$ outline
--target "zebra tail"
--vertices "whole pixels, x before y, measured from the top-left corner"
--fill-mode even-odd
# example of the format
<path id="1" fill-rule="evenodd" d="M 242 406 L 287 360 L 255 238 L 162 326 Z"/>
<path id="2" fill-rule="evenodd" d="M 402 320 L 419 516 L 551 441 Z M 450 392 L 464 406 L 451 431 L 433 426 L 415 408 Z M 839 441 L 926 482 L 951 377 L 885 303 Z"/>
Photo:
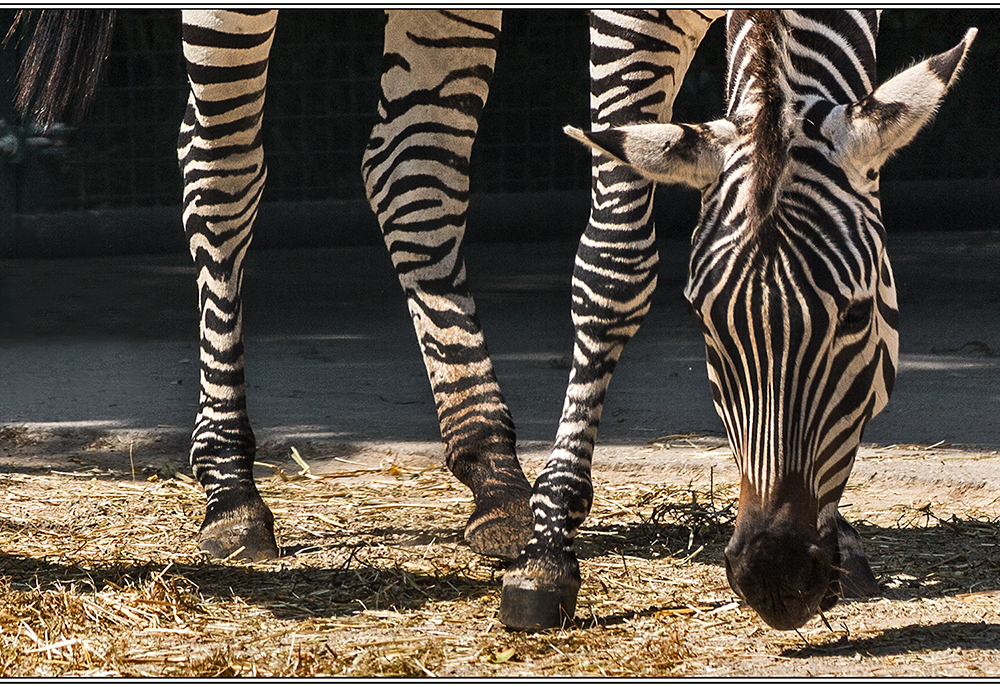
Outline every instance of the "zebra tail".
<path id="1" fill-rule="evenodd" d="M 109 53 L 116 11 L 112 9 L 90 10 L 62 9 L 19 10 L 3 43 L 7 43 L 16 32 L 29 30 L 30 23 L 35 22 L 18 74 L 15 95 L 15 106 L 22 117 L 31 118 L 45 129 L 55 123 L 78 124 L 86 114 L 98 84 L 101 66 Z"/>

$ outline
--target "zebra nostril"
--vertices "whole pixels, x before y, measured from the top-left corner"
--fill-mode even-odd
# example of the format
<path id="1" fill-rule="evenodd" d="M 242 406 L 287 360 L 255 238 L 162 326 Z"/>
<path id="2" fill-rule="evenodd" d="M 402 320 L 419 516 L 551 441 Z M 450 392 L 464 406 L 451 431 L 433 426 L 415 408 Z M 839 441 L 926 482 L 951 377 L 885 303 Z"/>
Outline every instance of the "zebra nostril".
<path id="1" fill-rule="evenodd" d="M 736 581 L 735 569 L 738 565 L 739 559 L 743 551 L 743 546 L 730 541 L 724 550 L 723 555 L 726 573 L 732 588 L 739 593 L 739 587 Z"/>

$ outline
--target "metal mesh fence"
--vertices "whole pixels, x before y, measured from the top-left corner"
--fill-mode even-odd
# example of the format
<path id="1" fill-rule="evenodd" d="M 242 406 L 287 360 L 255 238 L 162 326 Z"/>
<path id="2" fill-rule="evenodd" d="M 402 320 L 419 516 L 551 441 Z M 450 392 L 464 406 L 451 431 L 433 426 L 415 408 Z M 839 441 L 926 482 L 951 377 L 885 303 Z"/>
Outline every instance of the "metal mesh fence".
<path id="1" fill-rule="evenodd" d="M 269 170 L 265 201 L 292 201 L 363 198 L 359 161 L 374 120 L 378 97 L 384 15 L 380 10 L 302 10 L 281 12 L 272 53 L 264 125 L 264 141 Z M 50 211 L 177 204 L 182 190 L 174 147 L 186 97 L 186 82 L 180 52 L 179 11 L 131 10 L 120 14 L 114 44 L 92 112 L 73 137 L 72 154 L 47 172 L 55 178 L 47 195 L 28 204 Z M 563 123 L 586 124 L 588 110 L 587 19 L 585 10 L 507 11 L 496 75 L 473 158 L 473 190 L 489 192 L 586 188 L 590 180 L 586 153 L 561 133 Z"/>
<path id="2" fill-rule="evenodd" d="M 94 109 L 73 137 L 71 154 L 66 159 L 51 199 L 51 210 L 69 210 L 179 203 L 181 184 L 176 155 L 177 134 L 187 94 L 183 63 L 179 49 L 180 41 L 179 12 L 123 11 L 116 28 L 113 50 L 106 63 L 101 87 L 96 97 Z"/>
<path id="3" fill-rule="evenodd" d="M 1000 39 L 1000 11 L 962 8 L 942 10 L 914 9 L 886 10 L 882 16 L 879 33 L 879 80 L 887 79 L 925 56 L 950 49 L 959 42 L 968 27 L 978 27 L 979 31 L 958 81 L 947 95 L 935 120 L 885 166 L 882 178 L 888 180 L 986 179 L 1000 177 Z"/>
<path id="4" fill-rule="evenodd" d="M 272 57 L 264 125 L 269 172 L 265 201 L 293 201 L 363 198 L 359 168 L 363 147 L 374 120 L 382 47 L 383 14 L 379 9 L 350 10 L 286 10 L 280 17 Z M 122 10 L 112 51 L 92 114 L 73 137 L 71 155 L 43 162 L 44 173 L 32 172 L 19 212 L 177 205 L 182 190 L 175 155 L 176 134 L 186 98 L 178 10 Z M 496 74 L 473 157 L 473 189 L 482 193 L 585 189 L 589 184 L 589 156 L 560 132 L 563 124 L 585 125 L 588 120 L 587 15 L 583 9 L 506 11 Z M 996 80 L 998 70 L 1000 11 L 966 10 L 887 11 L 880 36 L 880 70 L 883 78 L 924 54 L 953 46 L 967 26 L 979 24 L 981 31 L 968 69 L 932 128 L 888 166 L 883 179 L 996 178 L 1000 145 Z M 692 67 L 675 110 L 677 120 L 716 118 L 722 112 L 722 25 L 716 23 Z"/>

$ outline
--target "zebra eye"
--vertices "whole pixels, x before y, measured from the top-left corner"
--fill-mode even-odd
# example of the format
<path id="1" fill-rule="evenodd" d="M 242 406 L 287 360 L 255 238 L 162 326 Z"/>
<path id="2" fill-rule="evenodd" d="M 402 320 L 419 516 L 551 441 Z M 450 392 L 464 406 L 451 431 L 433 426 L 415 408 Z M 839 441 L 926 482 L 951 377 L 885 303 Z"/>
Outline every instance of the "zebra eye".
<path id="1" fill-rule="evenodd" d="M 865 299 L 865 300 L 854 302 L 842 313 L 838 329 L 838 334 L 843 335 L 850 335 L 859 333 L 867 327 L 871 321 L 874 305 L 873 299 Z"/>

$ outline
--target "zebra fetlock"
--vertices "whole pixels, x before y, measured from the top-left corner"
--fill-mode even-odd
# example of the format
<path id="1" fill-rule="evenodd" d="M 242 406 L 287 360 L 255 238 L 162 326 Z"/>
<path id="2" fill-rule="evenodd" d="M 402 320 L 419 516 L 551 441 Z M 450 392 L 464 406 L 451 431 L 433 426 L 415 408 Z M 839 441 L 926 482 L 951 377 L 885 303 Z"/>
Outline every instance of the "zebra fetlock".
<path id="1" fill-rule="evenodd" d="M 526 478 L 516 457 L 514 430 L 503 422 L 484 423 L 480 417 L 477 432 L 467 433 L 471 428 L 467 422 L 463 432 L 445 434 L 452 440 L 445 442 L 446 465 L 455 477 L 473 492 L 475 507 L 466 524 L 463 534 L 470 547 L 478 553 L 506 560 L 514 559 L 531 536 L 532 520 L 530 507 L 531 485 Z M 446 425 L 442 422 L 442 431 L 444 435 Z"/>
<path id="2" fill-rule="evenodd" d="M 593 443 L 589 441 L 570 450 L 564 441 L 563 447 L 555 450 L 545 469 L 538 477 L 531 500 L 534 522 L 533 535 L 516 561 L 505 570 L 500 610 L 500 621 L 512 629 L 538 629 L 563 626 L 573 621 L 577 596 L 581 583 L 580 571 L 573 544 L 578 530 L 589 514 L 594 499 L 590 473 Z"/>
<path id="3" fill-rule="evenodd" d="M 474 492 L 475 510 L 469 518 L 463 531 L 463 535 L 470 548 L 477 553 L 507 561 L 514 560 L 530 538 L 533 521 L 529 504 L 531 492 L 530 487 L 525 478 L 525 487 L 504 485 L 501 489 L 488 490 L 484 489 Z"/>
<path id="4" fill-rule="evenodd" d="M 253 465 L 256 452 L 255 439 L 244 409 L 220 422 L 206 420 L 204 408 L 193 433 L 190 457 L 193 473 L 205 490 L 207 499 L 204 519 L 196 539 L 200 549 L 215 558 L 233 558 L 239 560 L 263 560 L 280 556 L 275 537 L 273 516 L 258 492 L 253 476 Z"/>
<path id="5" fill-rule="evenodd" d="M 197 542 L 201 550 L 215 558 L 258 561 L 279 557 L 281 553 L 275 539 L 273 515 L 262 499 L 250 475 L 248 480 L 243 480 L 237 485 L 216 487 L 207 494 L 206 516 L 197 536 Z"/>

